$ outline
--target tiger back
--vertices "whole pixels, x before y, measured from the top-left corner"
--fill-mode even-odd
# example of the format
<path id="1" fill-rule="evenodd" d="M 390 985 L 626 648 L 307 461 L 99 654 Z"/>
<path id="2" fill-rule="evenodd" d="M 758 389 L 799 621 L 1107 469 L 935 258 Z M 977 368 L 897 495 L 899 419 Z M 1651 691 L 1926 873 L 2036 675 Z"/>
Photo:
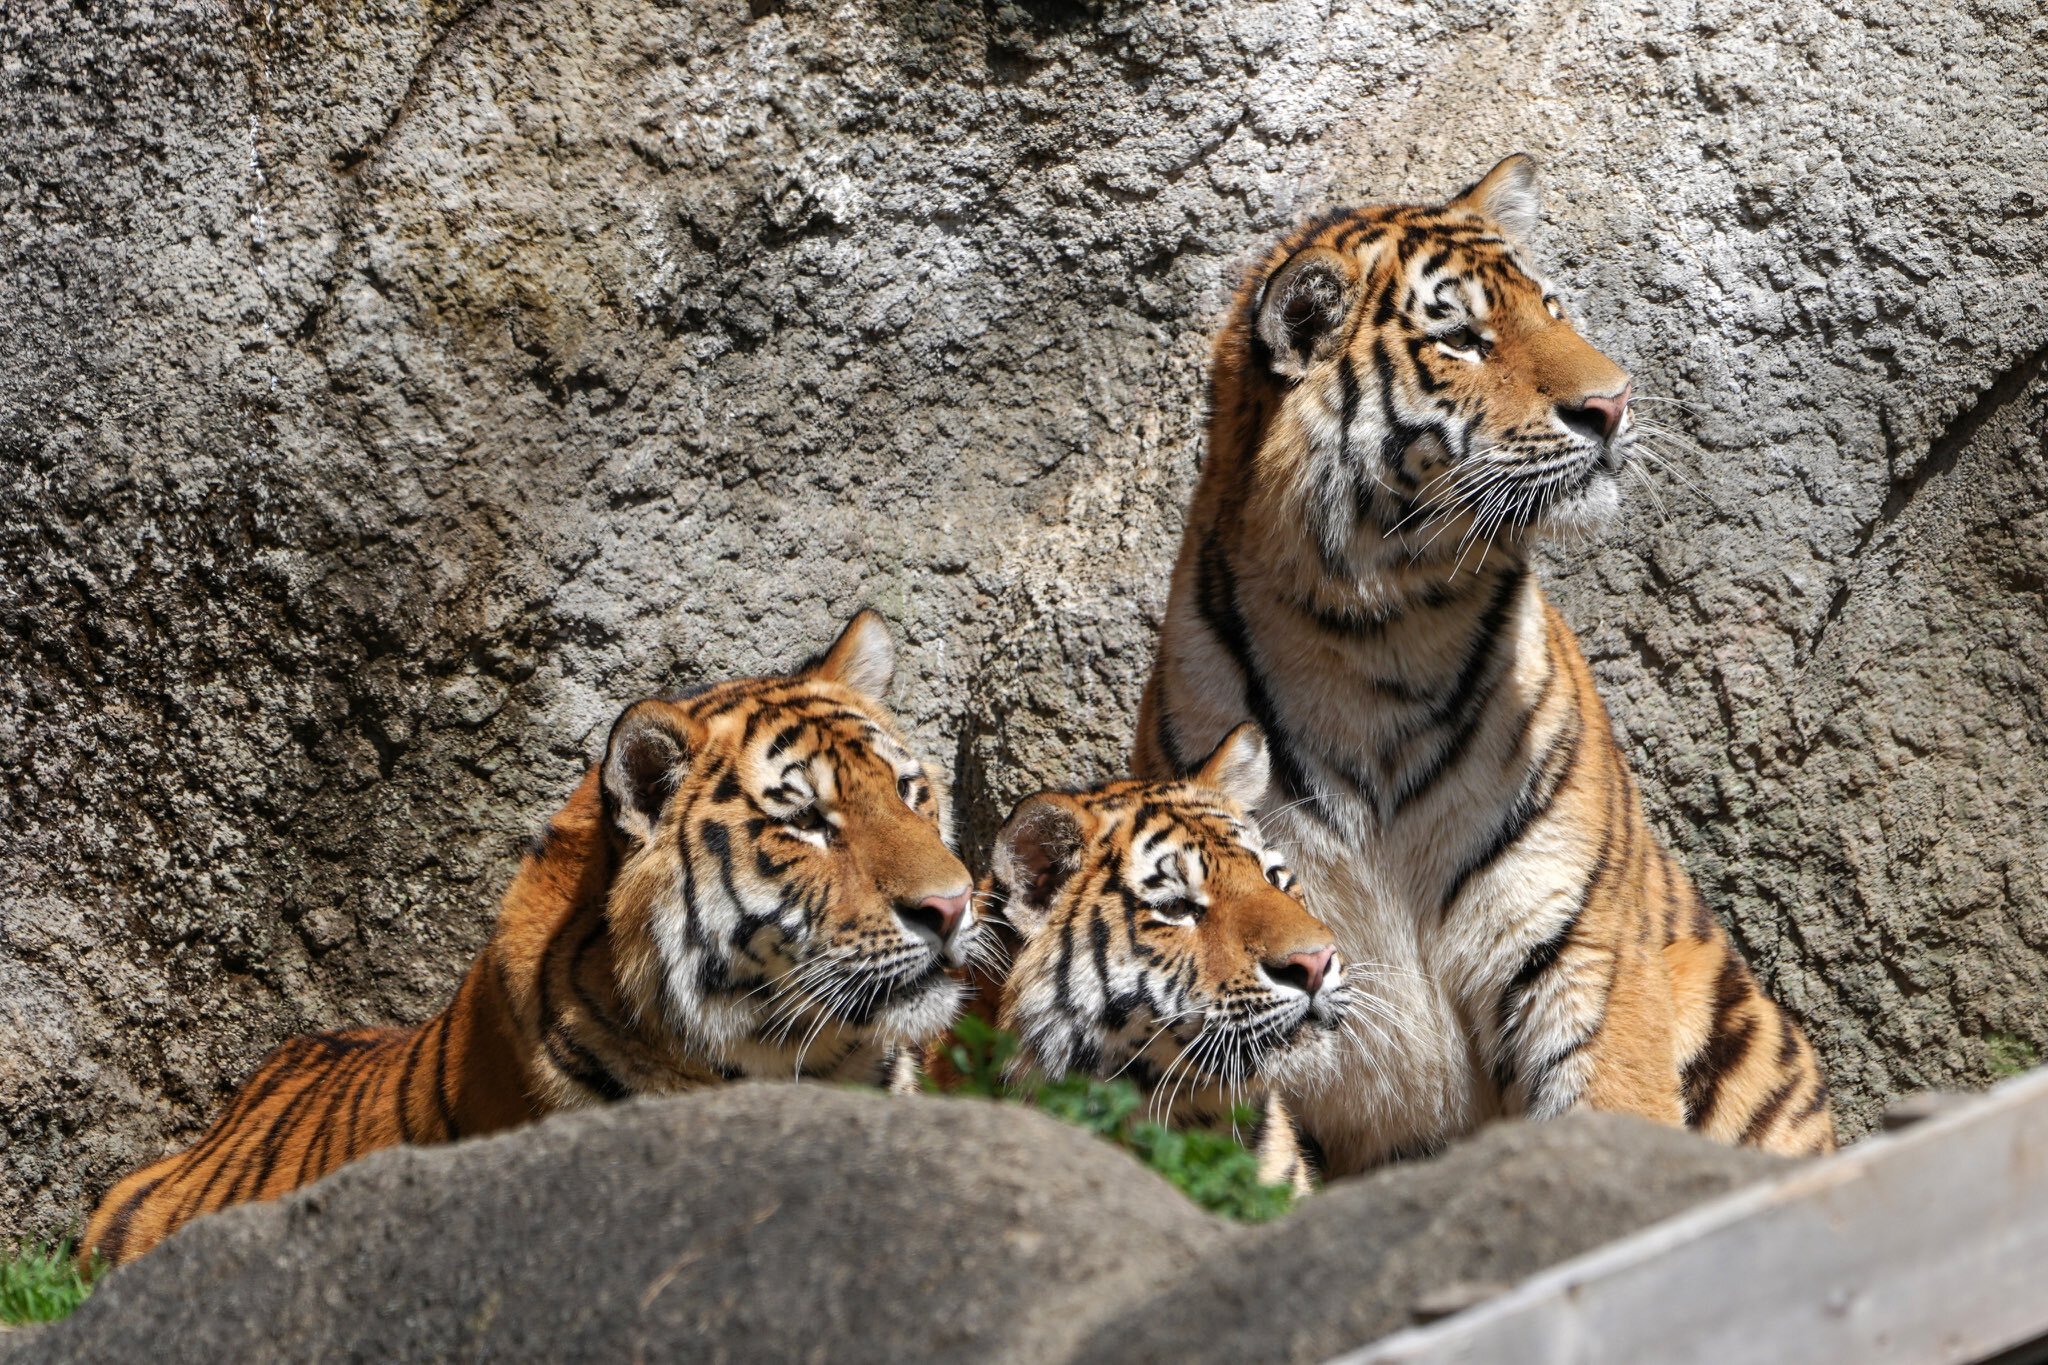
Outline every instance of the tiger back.
<path id="1" fill-rule="evenodd" d="M 402 1143 L 434 1143 L 501 1130 L 559 1110 L 756 1078 L 878 1081 L 951 1023 L 962 997 L 958 976 L 980 934 L 966 869 L 949 849 L 941 778 L 914 755 L 878 701 L 893 673 L 893 645 L 879 617 L 862 612 L 829 650 L 789 674 L 720 684 L 686 696 L 635 702 L 612 727 L 604 755 L 528 849 L 503 900 L 495 929 L 445 1009 L 415 1029 L 352 1029 L 292 1039 L 271 1053 L 196 1144 L 126 1176 L 99 1203 L 80 1246 L 117 1264 L 140 1255 L 193 1217 L 234 1204 L 278 1197 L 369 1151 Z"/>
<path id="2" fill-rule="evenodd" d="M 1262 840 L 1251 805 L 1268 787 L 1266 749 L 1255 726 L 1233 730 L 1188 779 L 1161 782 L 1123 780 L 1083 791 L 1044 791 L 1021 801 L 996 837 L 987 889 L 1002 913 L 990 926 L 1011 939 L 1008 970 L 982 972 L 974 1008 L 1020 1041 L 1013 1067 L 1056 1079 L 1071 1072 L 1131 1079 L 1146 1097 L 1146 1113 L 1175 1127 L 1229 1130 L 1242 1107 L 1255 1110 L 1261 1179 L 1306 1190 L 1311 1167 L 1285 1109 L 1285 1094 L 1327 1078 L 1338 1056 L 1334 1039 L 1355 1025 L 1349 968 L 1335 950 L 1330 931 L 1306 911 L 1285 860 Z"/>
<path id="3" fill-rule="evenodd" d="M 1398 1049 L 1347 1043 L 1343 1082 L 1307 1100 L 1300 1116 L 1340 1174 L 1443 1143 L 1495 1114 L 1555 1115 L 1580 1106 L 1637 1113 L 1781 1153 L 1825 1152 L 1834 1144 L 1826 1083 L 1799 1025 L 1764 993 L 1685 873 L 1654 834 L 1576 638 L 1539 589 L 1530 555 L 1540 536 L 1586 532 L 1611 514 L 1639 442 L 1629 375 L 1580 337 L 1521 245 L 1538 219 L 1533 162 L 1513 156 L 1447 205 L 1345 209 L 1310 222 L 1278 243 L 1240 288 L 1212 353 L 1209 445 L 1185 531 L 1135 744 L 1134 771 L 1159 779 L 1186 771 L 1215 739 L 1246 719 L 1260 723 L 1273 747 L 1268 836 L 1281 839 L 1346 955 L 1395 967 L 1371 987 L 1377 1008 L 1402 1022 Z"/>

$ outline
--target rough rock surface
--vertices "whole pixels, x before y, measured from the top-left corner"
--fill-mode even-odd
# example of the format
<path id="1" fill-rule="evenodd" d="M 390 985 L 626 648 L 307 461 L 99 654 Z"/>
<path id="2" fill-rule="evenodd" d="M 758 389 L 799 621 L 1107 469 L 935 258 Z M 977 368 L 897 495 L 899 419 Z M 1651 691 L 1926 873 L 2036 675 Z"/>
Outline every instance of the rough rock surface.
<path id="1" fill-rule="evenodd" d="M 313 1359 L 1148 1361 L 1314 1360 L 1405 1324 L 1418 1300 L 1449 1286 L 1505 1282 L 1785 1165 L 1636 1120 L 1586 1115 L 1543 1126 L 1498 1125 L 1444 1157 L 1344 1183 L 1277 1223 L 1243 1230 L 1210 1217 L 1107 1143 L 1030 1111 L 978 1101 L 914 1101 L 816 1088 L 745 1086 L 727 1092 L 557 1118 L 522 1132 L 451 1147 L 378 1153 L 293 1197 L 203 1219 L 106 1281 L 73 1319 L 18 1344 L 9 1365 L 35 1361 Z"/>
<path id="2" fill-rule="evenodd" d="M 2048 527 L 2041 510 L 2048 465 L 2048 88 L 2038 78 L 2048 19 L 2032 2 L 1638 6 L 1613 0 L 1087 2 L 371 0 L 361 5 L 19 2 L 0 23 L 0 881 L 0 1230 L 60 1232 L 120 1170 L 188 1137 L 272 1042 L 306 1027 L 424 1017 L 483 936 L 514 845 L 567 791 L 616 707 L 645 692 L 794 659 L 864 601 L 894 617 L 907 644 L 897 702 L 929 751 L 960 768 L 959 805 L 978 832 L 1033 784 L 1102 775 L 1120 764 L 1199 444 L 1204 341 L 1239 270 L 1268 235 L 1330 201 L 1442 194 L 1515 147 L 1547 161 L 1552 215 L 1540 252 L 1593 334 L 1663 406 L 1669 461 L 1602 544 L 1555 555 L 1558 595 L 1594 657 L 1657 818 L 1831 1065 L 1852 1134 L 1896 1091 L 1975 1082 L 2048 1046 L 2048 905 L 2038 831 L 2048 825 Z"/>
<path id="3" fill-rule="evenodd" d="M 1707 1199 L 1791 1167 L 1784 1159 L 1717 1146 L 1690 1134 L 1629 1117 L 1586 1114 L 1547 1124 L 1496 1123 L 1436 1160 L 1400 1165 L 1335 1185 L 1282 1220 L 1245 1231 L 1152 1295 L 1090 1332 L 1072 1359 L 1099 1363 L 1291 1361 L 1307 1365 L 1462 1305 Z"/>

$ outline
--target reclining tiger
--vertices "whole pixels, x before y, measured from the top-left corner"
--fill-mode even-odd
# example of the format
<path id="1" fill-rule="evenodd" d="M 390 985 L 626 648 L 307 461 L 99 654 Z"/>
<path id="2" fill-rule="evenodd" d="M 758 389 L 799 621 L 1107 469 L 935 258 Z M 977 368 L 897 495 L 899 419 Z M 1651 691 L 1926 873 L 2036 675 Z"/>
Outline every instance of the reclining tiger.
<path id="1" fill-rule="evenodd" d="M 1827 1088 L 1807 1037 L 1758 984 L 1680 866 L 1653 833 L 1582 651 L 1536 582 L 1529 557 L 1542 534 L 1593 528 L 1613 510 L 1635 436 L 1630 376 L 1580 336 L 1521 245 L 1538 221 L 1534 163 L 1515 155 L 1444 206 L 1382 206 L 1329 213 L 1285 237 L 1241 286 L 1212 354 L 1208 450 L 1188 518 L 1135 745 L 1134 772 L 1165 779 L 1241 721 L 1258 721 L 1272 746 L 1273 790 L 1258 802 L 1347 957 L 1399 966 L 1375 979 L 1374 999 L 1412 1022 L 1397 1053 L 1346 1038 L 1342 1081 L 1296 1098 L 1297 1116 L 1338 1175 L 1439 1145 L 1498 1113 L 1551 1117 L 1580 1106 L 1640 1114 L 1779 1153 L 1827 1152 L 1835 1143 Z"/>
<path id="2" fill-rule="evenodd" d="M 1019 1038 L 1013 1069 L 1057 1079 L 1071 1072 L 1131 1079 L 1147 1097 L 1147 1113 L 1176 1128 L 1231 1129 L 1244 1106 L 1257 1115 L 1251 1138 L 1262 1182 L 1309 1190 L 1315 1165 L 1287 1114 L 1285 1095 L 1321 1080 L 1337 1058 L 1336 1037 L 1359 1027 L 1351 981 L 1360 971 L 1337 955 L 1330 930 L 1307 913 L 1283 857 L 1263 841 L 1252 805 L 1268 788 L 1267 748 L 1255 725 L 1233 730 L 1187 779 L 1162 782 L 1121 780 L 1084 791 L 1043 791 L 1020 802 L 996 837 L 986 894 L 1001 908 L 986 921 L 986 933 L 1007 940 L 1008 972 L 979 968 L 969 1009 Z M 937 1043 L 927 1060 L 941 1089 L 957 1078 Z"/>
<path id="3" fill-rule="evenodd" d="M 915 757 L 878 701 L 893 675 L 893 643 L 880 617 L 863 611 L 826 652 L 787 675 L 731 682 L 627 707 L 611 729 L 604 754 L 527 852 L 503 900 L 496 927 L 445 1010 L 414 1029 L 364 1028 L 300 1037 L 274 1050 L 196 1145 L 126 1176 L 99 1204 L 81 1244 L 115 1264 L 141 1255 L 193 1217 L 234 1204 L 277 1197 L 379 1147 L 443 1142 L 521 1125 L 549 1113 L 638 1095 L 687 1091 L 749 1077 L 881 1081 L 953 1021 L 964 989 L 952 969 L 971 962 L 979 939 L 968 871 L 948 848 L 947 807 L 939 775 Z"/>

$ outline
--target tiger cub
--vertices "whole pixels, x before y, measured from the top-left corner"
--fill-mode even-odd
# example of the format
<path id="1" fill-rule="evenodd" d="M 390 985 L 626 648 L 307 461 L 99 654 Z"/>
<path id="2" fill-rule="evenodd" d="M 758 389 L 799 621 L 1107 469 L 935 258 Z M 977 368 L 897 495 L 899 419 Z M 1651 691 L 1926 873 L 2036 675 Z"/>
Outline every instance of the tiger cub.
<path id="1" fill-rule="evenodd" d="M 1654 834 L 1576 638 L 1540 590 L 1530 555 L 1545 532 L 1595 526 L 1614 508 L 1635 437 L 1630 376 L 1581 337 L 1521 245 L 1538 221 L 1533 162 L 1515 155 L 1444 206 L 1382 206 L 1328 213 L 1283 239 L 1243 283 L 1212 351 L 1209 440 L 1139 721 L 1133 770 L 1170 778 L 1236 724 L 1257 720 L 1272 745 L 1273 788 L 1256 801 L 1310 887 L 1309 902 L 1350 958 L 1389 964 L 1375 1000 L 1408 1022 L 1393 1056 L 1345 1039 L 1344 1081 L 1305 1098 L 1299 1117 L 1341 1174 L 1445 1142 L 1497 1113 L 1550 1117 L 1580 1106 L 1640 1114 L 1779 1153 L 1823 1153 L 1835 1145 L 1826 1083 L 1800 1026 L 1764 993 L 1682 868 Z"/>
<path id="2" fill-rule="evenodd" d="M 969 962 L 979 931 L 968 871 L 948 848 L 947 809 L 938 775 L 914 755 L 879 702 L 893 674 L 893 643 L 880 617 L 863 611 L 826 652 L 787 675 L 732 682 L 628 706 L 611 729 L 604 756 L 529 848 L 503 900 L 496 927 L 446 1009 L 415 1029 L 361 1028 L 297 1038 L 272 1052 L 198 1143 L 123 1178 L 97 1207 L 81 1245 L 115 1264 L 138 1257 L 193 1217 L 234 1204 L 277 1197 L 379 1147 L 443 1142 L 526 1123 L 555 1110 L 716 1085 L 744 1077 L 882 1080 L 898 1052 L 913 1052 L 952 1023 L 964 990 L 952 969 Z"/>
<path id="3" fill-rule="evenodd" d="M 1261 835 L 1252 810 L 1268 786 L 1267 748 L 1255 725 L 1232 731 L 1188 779 L 1166 782 L 1120 781 L 1082 792 L 1043 791 L 1020 802 L 996 838 L 989 884 L 1013 943 L 1006 977 L 984 972 L 973 1008 L 1019 1038 L 1018 1065 L 1055 1079 L 1070 1072 L 1129 1077 L 1147 1096 L 1149 1114 L 1177 1127 L 1229 1128 L 1242 1104 L 1260 1111 L 1256 1146 L 1262 1180 L 1307 1191 L 1312 1172 L 1280 1096 L 1317 1082 L 1337 1059 L 1336 1039 L 1353 1024 L 1349 973 L 1326 928 L 1303 909 L 1293 876 Z"/>

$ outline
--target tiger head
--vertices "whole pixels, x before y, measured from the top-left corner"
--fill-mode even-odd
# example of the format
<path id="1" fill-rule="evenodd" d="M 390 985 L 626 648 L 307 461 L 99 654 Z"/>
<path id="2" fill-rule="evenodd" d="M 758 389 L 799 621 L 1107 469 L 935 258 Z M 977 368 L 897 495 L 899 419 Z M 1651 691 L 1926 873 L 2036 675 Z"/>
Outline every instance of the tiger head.
<path id="1" fill-rule="evenodd" d="M 783 1061 L 809 1041 L 845 1048 L 863 1039 L 910 1044 L 944 1031 L 957 1011 L 963 989 L 952 969 L 968 962 L 979 932 L 968 871 L 948 847 L 947 811 L 939 776 L 913 753 L 879 702 L 893 674 L 893 646 L 885 623 L 863 611 L 828 650 L 787 675 L 719 684 L 682 697 L 641 701 L 626 709 L 611 730 L 601 771 L 602 799 L 617 855 L 607 911 L 622 992 L 642 1012 L 658 1007 L 682 1035 L 738 1060 Z"/>
<path id="2" fill-rule="evenodd" d="M 1579 335 L 1554 289 L 1535 271 L 1523 246 L 1539 220 L 1534 163 L 1515 154 L 1443 206 L 1374 206 L 1334 212 L 1285 238 L 1241 288 L 1231 323 L 1217 340 L 1214 449 L 1240 451 L 1253 462 L 1260 492 L 1281 502 L 1277 524 L 1306 525 L 1323 572 L 1340 576 L 1371 564 L 1464 557 L 1475 544 L 1515 546 L 1535 531 L 1596 526 L 1618 503 L 1620 478 L 1636 438 L 1630 375 Z"/>
<path id="3" fill-rule="evenodd" d="M 1283 861 L 1262 840 L 1250 808 L 1265 793 L 1269 766 L 1265 739 L 1255 725 L 1233 730 L 1190 778 L 1172 782 L 1120 781 L 1082 793 L 1043 792 L 1020 802 L 996 838 L 991 880 L 1017 941 L 998 1022 L 1022 1042 L 1023 1061 L 1054 1077 L 1073 1070 L 1130 1076 L 1148 1089 L 1181 1084 L 1223 1092 L 1309 1078 L 1335 1059 L 1335 1039 L 1354 1003 L 1330 930 L 1309 914 Z"/>

